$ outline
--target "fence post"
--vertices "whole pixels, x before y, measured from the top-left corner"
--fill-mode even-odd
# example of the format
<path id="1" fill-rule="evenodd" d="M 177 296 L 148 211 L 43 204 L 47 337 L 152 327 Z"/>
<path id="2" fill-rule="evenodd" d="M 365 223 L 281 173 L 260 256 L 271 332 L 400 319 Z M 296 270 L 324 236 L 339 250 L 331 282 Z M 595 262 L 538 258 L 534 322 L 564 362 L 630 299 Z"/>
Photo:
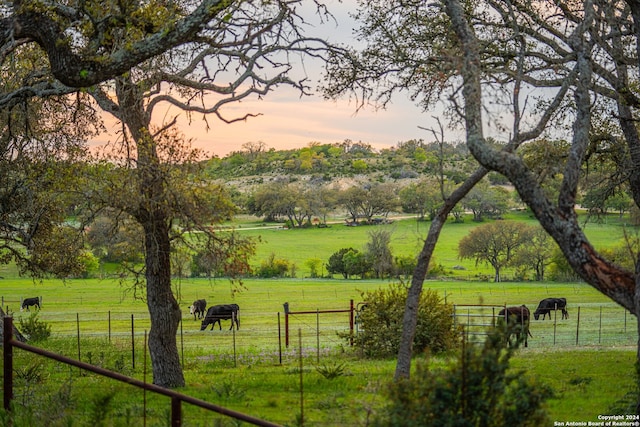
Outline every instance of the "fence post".
<path id="1" fill-rule="evenodd" d="M 284 306 L 285 318 L 285 347 L 288 348 L 289 346 L 289 304 L 290 303 L 286 302 L 282 305 Z"/>
<path id="2" fill-rule="evenodd" d="M 299 369 L 300 375 L 299 373 L 300 395 L 300 425 L 303 426 L 304 424 L 304 399 L 303 376 L 303 367 L 302 344 L 302 331 L 300 327 L 298 330 L 299 354 Z"/>
<path id="3" fill-rule="evenodd" d="M 232 320 L 231 318 L 232 324 L 232 331 L 233 343 L 232 341 L 233 346 L 233 350 L 234 368 L 237 367 L 237 360 L 236 339 L 236 327 L 234 327 L 234 322 L 236 321 L 235 314 L 236 313 L 232 312 Z"/>
<path id="4" fill-rule="evenodd" d="M 280 312 L 277 313 L 278 327 L 278 339 L 279 359 L 279 364 L 282 365 L 282 345 L 281 326 L 281 321 Z"/>
<path id="5" fill-rule="evenodd" d="M 453 319 L 453 324 L 454 330 L 457 330 L 457 313 L 456 304 L 453 304 L 453 314 L 452 312 Z"/>
<path id="6" fill-rule="evenodd" d="M 12 317 L 6 316 L 3 319 L 3 340 L 4 352 L 3 363 L 4 386 L 3 391 L 4 409 L 8 412 L 11 408 L 11 404 L 13 397 L 13 348 L 11 344 L 13 329 Z"/>
<path id="7" fill-rule="evenodd" d="M 350 301 L 350 346 L 354 346 L 354 301 L 352 298 Z"/>
<path id="8" fill-rule="evenodd" d="M 184 342 L 183 327 L 183 323 L 182 318 L 181 316 L 180 323 L 180 335 L 181 355 L 181 360 L 182 366 L 184 369 L 185 364 L 184 363 Z M 144 351 L 146 352 L 147 345 L 146 340 L 146 329 L 145 332 L 145 338 Z"/>
<path id="9" fill-rule="evenodd" d="M 80 330 L 79 313 L 76 314 L 77 332 L 77 346 L 78 356 L 78 360 L 81 361 L 81 353 L 80 334 Z"/>
<path id="10" fill-rule="evenodd" d="M 108 342 L 111 343 L 111 313 L 109 309 L 108 314 Z"/>
<path id="11" fill-rule="evenodd" d="M 131 334 L 132 354 L 132 369 L 135 370 L 135 344 L 134 325 L 134 316 L 135 315 L 131 314 Z"/>
<path id="12" fill-rule="evenodd" d="M 580 317 L 580 311 L 581 307 L 579 305 L 578 308 L 577 324 L 576 329 L 576 346 L 578 345 L 579 341 L 579 335 Z"/>
<path id="13" fill-rule="evenodd" d="M 171 426 L 174 427 L 180 427 L 181 425 L 181 403 L 180 399 L 176 397 L 172 397 L 171 400 Z"/>
<path id="14" fill-rule="evenodd" d="M 148 349 L 147 340 L 147 331 L 145 328 L 144 335 L 143 360 L 143 381 L 146 385 L 147 379 L 147 347 Z M 143 423 L 144 427 L 146 427 L 147 423 L 147 390 L 145 387 L 143 390 Z"/>
<path id="15" fill-rule="evenodd" d="M 602 326 L 602 306 L 600 306 L 599 323 L 599 338 L 598 343 L 601 344 L 601 340 Z"/>
<path id="16" fill-rule="evenodd" d="M 553 337 L 553 345 L 557 344 L 556 343 L 557 322 L 557 312 L 558 306 L 556 302 L 554 305 L 554 319 L 553 332 L 554 330 Z"/>
<path id="17" fill-rule="evenodd" d="M 317 362 L 319 365 L 320 357 L 320 329 L 319 312 L 320 314 L 319 308 L 317 308 L 316 313 L 316 327 L 317 333 L 316 331 L 317 351 Z"/>

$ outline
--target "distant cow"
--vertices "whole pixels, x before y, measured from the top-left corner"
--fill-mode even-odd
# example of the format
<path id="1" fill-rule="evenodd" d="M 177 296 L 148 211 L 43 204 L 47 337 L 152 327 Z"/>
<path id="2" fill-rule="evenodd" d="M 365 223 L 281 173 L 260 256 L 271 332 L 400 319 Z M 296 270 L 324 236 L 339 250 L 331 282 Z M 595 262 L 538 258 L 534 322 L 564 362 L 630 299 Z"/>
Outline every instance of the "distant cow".
<path id="1" fill-rule="evenodd" d="M 221 331 L 221 320 L 226 320 L 231 319 L 231 325 L 230 330 L 234 328 L 234 321 L 237 329 L 239 329 L 239 306 L 236 304 L 227 304 L 223 305 L 217 305 L 209 307 L 204 319 L 201 324 L 201 331 L 206 329 L 206 328 L 210 323 L 212 331 L 217 322 Z"/>
<path id="2" fill-rule="evenodd" d="M 537 308 L 534 313 L 535 320 L 538 320 L 540 315 L 542 315 L 542 319 L 543 321 L 548 313 L 550 320 L 552 315 L 549 313 L 553 310 L 562 310 L 562 319 L 568 319 L 568 312 L 566 308 L 567 304 L 566 298 L 547 298 L 542 300 L 541 300 Z"/>
<path id="3" fill-rule="evenodd" d="M 189 307 L 190 309 L 190 314 L 194 315 L 194 320 L 196 320 L 196 315 L 198 319 L 204 317 L 206 310 L 206 300 L 204 299 L 198 299 Z"/>
<path id="4" fill-rule="evenodd" d="M 40 302 L 39 297 L 35 297 L 31 298 L 25 298 L 22 302 L 21 306 L 20 311 L 23 311 L 25 309 L 30 312 L 29 307 L 32 306 L 36 306 L 39 310 L 40 308 Z"/>
<path id="5" fill-rule="evenodd" d="M 499 320 L 506 321 L 509 329 L 509 344 L 511 344 L 510 335 L 515 334 L 518 342 L 524 341 L 524 346 L 528 348 L 528 336 L 533 337 L 529 329 L 530 315 L 530 310 L 525 305 L 508 307 L 507 307 L 499 311 L 498 316 Z"/>

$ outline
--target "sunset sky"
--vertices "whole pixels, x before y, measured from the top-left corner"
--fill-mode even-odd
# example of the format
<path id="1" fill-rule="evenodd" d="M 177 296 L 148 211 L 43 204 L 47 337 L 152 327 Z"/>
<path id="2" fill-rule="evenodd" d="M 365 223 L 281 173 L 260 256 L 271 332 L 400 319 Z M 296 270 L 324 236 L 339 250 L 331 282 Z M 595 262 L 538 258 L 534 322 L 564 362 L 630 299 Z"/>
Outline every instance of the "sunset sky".
<path id="1" fill-rule="evenodd" d="M 184 112 L 180 116 L 178 124 L 182 133 L 193 141 L 193 145 L 204 150 L 210 155 L 225 156 L 231 152 L 240 150 L 245 142 L 264 142 L 267 148 L 284 149 L 306 147 L 310 142 L 331 143 L 341 142 L 346 139 L 367 143 L 376 149 L 394 146 L 399 142 L 415 139 L 433 140 L 431 133 L 418 127 L 435 127 L 432 114 L 424 113 L 408 99 L 398 96 L 386 110 L 375 111 L 372 107 L 356 112 L 356 105 L 348 100 L 326 101 L 319 95 L 300 97 L 298 92 L 282 86 L 260 100 L 245 101 L 224 108 L 225 118 L 239 117 L 247 113 L 260 113 L 260 116 L 229 124 L 222 122 L 212 115 L 208 119 L 210 129 L 206 130 L 206 125 L 200 116 L 194 115 L 190 124 Z M 109 117 L 105 117 L 108 133 L 95 139 L 93 143 L 100 144 L 115 140 L 120 127 Z M 157 112 L 155 117 L 172 117 L 180 112 L 175 108 Z"/>
<path id="2" fill-rule="evenodd" d="M 215 119 L 209 119 L 211 127 L 207 133 L 204 123 L 196 118 L 189 126 L 186 122 L 181 127 L 183 132 L 193 138 L 195 145 L 219 156 L 223 156 L 232 151 L 240 150 L 245 142 L 264 142 L 267 147 L 277 149 L 306 147 L 310 142 L 330 143 L 341 142 L 346 139 L 368 143 L 377 149 L 396 145 L 398 142 L 416 138 L 431 139 L 431 134 L 418 128 L 432 126 L 426 119 L 430 117 L 406 100 L 400 99 L 386 110 L 378 111 L 371 109 L 361 110 L 356 114 L 354 104 L 345 99 L 337 102 L 325 101 L 319 96 L 300 98 L 297 94 L 285 87 L 270 94 L 260 101 L 243 102 L 227 110 L 229 117 L 234 111 L 239 115 L 245 112 L 262 113 L 259 117 L 250 118 L 245 122 L 227 124 Z"/>
<path id="3" fill-rule="evenodd" d="M 195 146 L 203 149 L 211 155 L 224 156 L 233 151 L 241 150 L 245 142 L 263 142 L 267 148 L 283 149 L 306 147 L 310 142 L 331 143 L 341 142 L 347 139 L 370 144 L 377 149 L 394 146 L 399 142 L 415 139 L 432 140 L 432 134 L 418 127 L 434 127 L 433 114 L 424 113 L 404 96 L 397 96 L 386 110 L 375 111 L 371 107 L 356 112 L 356 104 L 347 100 L 327 101 L 319 94 L 300 98 L 299 93 L 286 87 L 281 87 L 268 94 L 261 100 L 253 99 L 225 107 L 224 114 L 226 118 L 238 117 L 248 113 L 261 113 L 259 117 L 250 118 L 246 121 L 227 124 L 212 116 L 207 119 L 211 128 L 207 132 L 205 122 L 196 115 L 190 124 L 183 113 L 179 123 L 180 129 L 187 137 L 192 139 Z M 353 44 L 358 42 L 353 39 L 354 22 L 348 15 L 354 3 L 329 0 L 326 3 L 338 22 L 319 25 L 313 28 L 331 41 Z M 304 65 L 304 71 L 313 86 L 321 77 L 321 69 L 307 61 Z M 116 139 L 117 126 L 113 121 L 107 121 L 108 134 L 94 140 L 98 144 Z M 179 113 L 176 108 L 156 112 L 156 117 L 172 117 Z"/>

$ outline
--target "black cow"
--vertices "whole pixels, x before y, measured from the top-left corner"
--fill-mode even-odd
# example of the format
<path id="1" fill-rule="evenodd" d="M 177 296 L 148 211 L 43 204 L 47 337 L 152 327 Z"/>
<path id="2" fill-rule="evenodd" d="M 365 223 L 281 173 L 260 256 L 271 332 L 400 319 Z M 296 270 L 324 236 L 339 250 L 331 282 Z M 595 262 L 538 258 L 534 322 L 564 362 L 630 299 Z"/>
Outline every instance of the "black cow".
<path id="1" fill-rule="evenodd" d="M 549 313 L 553 310 L 562 310 L 562 319 L 568 319 L 568 312 L 566 308 L 567 304 L 566 298 L 547 298 L 542 300 L 541 300 L 537 308 L 534 313 L 535 320 L 538 320 L 540 315 L 542 315 L 542 319 L 543 321 L 548 313 L 550 320 L 552 315 Z"/>
<path id="2" fill-rule="evenodd" d="M 530 315 L 530 310 L 525 305 L 508 307 L 507 307 L 499 311 L 498 316 L 499 320 L 506 321 L 509 333 L 509 344 L 512 344 L 510 337 L 514 333 L 518 342 L 521 342 L 522 338 L 524 341 L 524 346 L 528 348 L 528 336 L 533 337 L 529 329 Z M 520 334 L 524 334 L 523 338 Z"/>
<path id="3" fill-rule="evenodd" d="M 29 309 L 30 306 L 36 306 L 39 310 L 40 308 L 40 302 L 39 297 L 34 297 L 32 298 L 25 298 L 22 302 L 20 310 L 21 311 L 26 308 L 27 311 L 31 311 Z"/>
<path id="4" fill-rule="evenodd" d="M 205 317 L 201 324 L 201 331 L 206 329 L 209 324 L 211 324 L 211 331 L 217 322 L 221 331 L 221 320 L 226 320 L 231 319 L 231 324 L 230 331 L 234 326 L 234 321 L 238 330 L 239 328 L 239 306 L 236 304 L 227 304 L 223 305 L 217 305 L 209 307 Z"/>
<path id="5" fill-rule="evenodd" d="M 204 299 L 198 299 L 189 307 L 190 309 L 190 314 L 194 314 L 194 320 L 196 320 L 196 315 L 198 319 L 204 317 L 206 310 L 206 300 Z"/>

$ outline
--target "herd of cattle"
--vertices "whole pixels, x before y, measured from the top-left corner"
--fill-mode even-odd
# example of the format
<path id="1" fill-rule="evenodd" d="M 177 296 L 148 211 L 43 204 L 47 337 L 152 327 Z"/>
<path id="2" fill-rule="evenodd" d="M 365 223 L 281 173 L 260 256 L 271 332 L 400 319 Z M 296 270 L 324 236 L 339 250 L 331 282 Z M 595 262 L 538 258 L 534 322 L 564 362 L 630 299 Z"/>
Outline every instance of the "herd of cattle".
<path id="1" fill-rule="evenodd" d="M 240 326 L 239 313 L 239 306 L 236 304 L 229 304 L 213 305 L 207 309 L 205 299 L 198 299 L 189 307 L 190 313 L 194 316 L 194 320 L 202 318 L 200 331 L 204 331 L 210 324 L 212 330 L 217 322 L 221 331 L 221 320 L 231 320 L 231 331 L 235 326 L 238 330 Z M 524 337 L 525 348 L 528 344 L 527 337 L 532 336 L 528 326 L 531 319 L 530 311 L 525 305 L 506 307 L 498 312 L 498 318 L 504 318 L 508 326 L 513 326 L 514 333 L 520 340 L 520 335 L 524 333 Z M 536 309 L 533 314 L 535 320 L 539 320 L 541 315 L 543 321 L 548 315 L 551 320 L 551 311 L 560 310 L 562 314 L 562 319 L 568 319 L 567 303 L 566 298 L 547 298 L 540 301 Z M 40 309 L 40 301 L 38 297 L 24 299 L 21 304 L 21 311 L 33 306 Z"/>
<path id="2" fill-rule="evenodd" d="M 206 299 L 198 299 L 189 307 L 190 313 L 194 316 L 194 320 L 202 318 L 200 331 L 205 330 L 210 324 L 212 331 L 217 322 L 221 331 L 221 320 L 231 320 L 231 331 L 235 325 L 238 330 L 240 325 L 239 318 L 239 306 L 236 304 L 224 304 L 212 306 L 206 309 Z M 506 307 L 498 312 L 498 318 L 503 318 L 512 329 L 519 340 L 522 334 L 525 346 L 528 346 L 527 337 L 532 337 L 529 327 L 529 323 L 531 319 L 530 311 L 525 305 Z M 557 310 L 561 311 L 562 319 L 568 319 L 567 303 L 566 298 L 546 298 L 541 300 L 533 314 L 535 320 L 539 320 L 541 315 L 544 321 L 548 315 L 551 320 L 551 312 Z"/>
<path id="3" fill-rule="evenodd" d="M 239 319 L 239 306 L 236 304 L 226 304 L 216 305 L 206 308 L 206 299 L 197 299 L 190 307 L 190 314 L 194 315 L 194 320 L 199 319 L 203 319 L 201 323 L 201 331 L 206 329 L 208 325 L 211 325 L 211 331 L 217 322 L 221 331 L 221 320 L 231 320 L 231 325 L 230 330 L 232 330 L 235 323 L 236 329 L 239 329 L 240 322 Z"/>

